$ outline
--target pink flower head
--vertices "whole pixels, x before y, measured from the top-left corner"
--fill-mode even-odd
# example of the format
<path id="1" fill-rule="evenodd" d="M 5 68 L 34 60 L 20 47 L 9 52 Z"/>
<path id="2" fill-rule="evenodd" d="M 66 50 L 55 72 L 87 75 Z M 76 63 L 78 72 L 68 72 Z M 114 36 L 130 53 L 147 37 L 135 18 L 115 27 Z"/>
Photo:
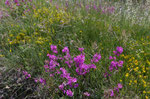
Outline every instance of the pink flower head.
<path id="1" fill-rule="evenodd" d="M 89 68 L 91 68 L 96 69 L 96 65 L 92 64 L 87 66 L 89 66 Z"/>
<path id="2" fill-rule="evenodd" d="M 59 89 L 62 90 L 64 89 L 64 85 L 62 83 L 60 86 L 59 84 Z"/>
<path id="3" fill-rule="evenodd" d="M 20 6 L 19 2 L 18 4 L 17 2 L 17 6 Z"/>
<path id="4" fill-rule="evenodd" d="M 58 59 L 55 55 L 47 54 L 48 57 L 49 55 L 49 59 L 56 60 Z"/>
<path id="5" fill-rule="evenodd" d="M 63 74 L 61 74 L 61 77 L 69 79 L 67 78 L 70 78 L 70 73 L 67 72 L 66 69 L 62 68 L 60 68 L 60 72 L 61 70 Z"/>
<path id="6" fill-rule="evenodd" d="M 116 51 L 119 52 L 120 55 L 123 51 L 123 48 L 122 47 L 118 47 L 117 46 Z"/>
<path id="7" fill-rule="evenodd" d="M 114 88 L 114 90 L 116 90 L 119 94 L 119 88 Z"/>
<path id="8" fill-rule="evenodd" d="M 28 74 L 27 71 L 23 71 L 23 74 L 26 75 Z"/>
<path id="9" fill-rule="evenodd" d="M 116 60 L 116 57 L 113 57 L 114 60 Z"/>
<path id="10" fill-rule="evenodd" d="M 78 84 L 76 84 L 75 83 L 74 88 L 76 88 L 80 85 Z"/>
<path id="11" fill-rule="evenodd" d="M 42 78 L 40 78 L 39 81 L 40 83 L 45 85 L 46 84 L 46 80 Z"/>
<path id="12" fill-rule="evenodd" d="M 77 78 L 69 77 L 67 78 L 68 80 L 67 84 L 71 84 L 77 82 Z"/>
<path id="13" fill-rule="evenodd" d="M 87 92 L 84 92 L 85 97 L 86 96 L 90 96 L 91 95 Z"/>
<path id="14" fill-rule="evenodd" d="M 53 77 L 54 75 L 55 74 L 50 74 L 50 77 Z"/>
<path id="15" fill-rule="evenodd" d="M 58 53 L 57 48 L 57 46 L 53 45 L 50 46 L 52 52 L 54 53 Z"/>
<path id="16" fill-rule="evenodd" d="M 6 0 L 5 3 L 5 5 L 8 5 L 8 7 L 10 3 L 9 0 Z"/>
<path id="17" fill-rule="evenodd" d="M 93 6 L 94 10 L 97 10 L 97 6 L 94 4 Z"/>
<path id="18" fill-rule="evenodd" d="M 123 87 L 121 83 L 118 83 L 118 88 L 121 89 L 123 88 L 121 87 Z"/>
<path id="19" fill-rule="evenodd" d="M 68 47 L 63 47 L 65 48 L 61 51 L 64 53 L 69 53 L 69 51 Z"/>
<path id="20" fill-rule="evenodd" d="M 24 74 L 26 79 L 31 78 L 31 76 L 27 71 L 23 71 L 23 75 Z"/>
<path id="21" fill-rule="evenodd" d="M 55 71 L 57 72 L 55 73 L 60 74 L 60 71 L 58 70 Z"/>
<path id="22" fill-rule="evenodd" d="M 118 66 L 121 67 L 123 66 L 123 61 L 120 60 L 118 63 Z"/>
<path id="23" fill-rule="evenodd" d="M 45 70 L 46 69 L 49 68 L 48 65 L 44 65 Z"/>
<path id="24" fill-rule="evenodd" d="M 79 55 L 75 57 L 74 58 L 75 63 L 78 65 L 80 65 L 84 63 L 85 59 L 85 55 L 81 55 L 83 54 Z"/>
<path id="25" fill-rule="evenodd" d="M 28 74 L 28 77 L 31 78 L 31 76 L 32 75 Z"/>
<path id="26" fill-rule="evenodd" d="M 37 83 L 38 81 L 35 77 L 34 81 Z"/>
<path id="27" fill-rule="evenodd" d="M 115 95 L 114 94 L 113 90 L 111 90 L 111 94 L 110 95 L 111 97 Z"/>
<path id="28" fill-rule="evenodd" d="M 115 68 L 117 70 L 118 70 L 117 66 L 118 62 L 114 61 L 111 61 L 111 63 L 109 67 L 110 72 L 111 71 Z"/>
<path id="29" fill-rule="evenodd" d="M 66 90 L 66 94 L 71 97 L 73 96 L 73 92 L 69 89 L 70 90 Z"/>
<path id="30" fill-rule="evenodd" d="M 77 49 L 81 52 L 83 52 L 84 48 L 79 48 Z"/>
<path id="31" fill-rule="evenodd" d="M 114 58 L 111 56 L 108 58 L 111 60 Z"/>
<path id="32" fill-rule="evenodd" d="M 112 75 L 108 74 L 108 72 L 105 72 L 104 75 L 105 78 L 110 76 Z"/>
<path id="33" fill-rule="evenodd" d="M 88 12 L 89 8 L 89 5 L 86 5 L 86 9 Z"/>
<path id="34" fill-rule="evenodd" d="M 94 58 L 90 61 L 93 63 L 94 61 L 95 63 L 99 62 L 100 58 L 101 60 L 101 55 L 96 53 L 93 57 Z"/>
<path id="35" fill-rule="evenodd" d="M 18 0 L 14 0 L 14 3 L 18 4 L 20 2 Z"/>

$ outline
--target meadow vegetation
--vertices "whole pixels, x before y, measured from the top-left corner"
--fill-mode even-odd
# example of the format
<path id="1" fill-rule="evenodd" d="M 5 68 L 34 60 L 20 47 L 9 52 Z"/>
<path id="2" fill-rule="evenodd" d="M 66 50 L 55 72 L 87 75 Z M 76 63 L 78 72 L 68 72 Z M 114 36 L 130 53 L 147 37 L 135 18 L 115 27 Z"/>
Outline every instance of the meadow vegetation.
<path id="1" fill-rule="evenodd" d="M 76 99 L 76 98 L 85 99 L 107 99 L 111 98 L 118 99 L 122 98 L 129 99 L 150 99 L 150 9 L 149 2 L 143 4 L 143 3 L 122 2 L 119 0 L 108 1 L 110 0 L 34 0 L 1 0 L 0 3 L 0 74 L 0 98 L 38 98 L 67 99 L 71 98 Z"/>

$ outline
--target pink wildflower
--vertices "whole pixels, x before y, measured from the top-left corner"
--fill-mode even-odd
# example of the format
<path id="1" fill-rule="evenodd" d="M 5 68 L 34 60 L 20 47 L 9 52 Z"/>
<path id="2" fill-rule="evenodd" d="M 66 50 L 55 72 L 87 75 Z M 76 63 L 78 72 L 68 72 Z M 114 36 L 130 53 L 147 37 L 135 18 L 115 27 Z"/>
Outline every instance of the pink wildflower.
<path id="1" fill-rule="evenodd" d="M 87 92 L 85 92 L 84 94 L 85 96 L 89 96 L 91 95 Z"/>

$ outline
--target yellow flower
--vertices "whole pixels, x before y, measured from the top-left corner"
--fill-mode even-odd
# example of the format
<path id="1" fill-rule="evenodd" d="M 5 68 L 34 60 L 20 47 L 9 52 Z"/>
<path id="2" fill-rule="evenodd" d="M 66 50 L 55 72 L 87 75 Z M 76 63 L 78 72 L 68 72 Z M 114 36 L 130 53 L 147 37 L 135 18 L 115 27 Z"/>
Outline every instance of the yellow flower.
<path id="1" fill-rule="evenodd" d="M 82 30 L 80 30 L 80 33 L 82 33 Z"/>
<path id="2" fill-rule="evenodd" d="M 122 54 L 121 57 L 124 57 L 124 54 Z"/>
<path id="3" fill-rule="evenodd" d="M 144 95 L 146 92 L 147 91 L 143 91 Z"/>
<path id="4" fill-rule="evenodd" d="M 39 57 L 40 56 L 43 54 L 39 53 Z"/>
<path id="5" fill-rule="evenodd" d="M 147 68 L 146 66 L 146 70 L 149 70 L 148 66 Z"/>
<path id="6" fill-rule="evenodd" d="M 19 40 L 22 38 L 19 36 L 17 36 L 16 39 Z"/>
<path id="7" fill-rule="evenodd" d="M 126 59 L 130 57 L 127 55 L 123 57 Z"/>
<path id="8" fill-rule="evenodd" d="M 127 72 L 125 76 L 128 77 L 129 76 L 129 72 L 128 74 Z"/>
<path id="9" fill-rule="evenodd" d="M 132 80 L 130 80 L 130 83 L 132 83 Z"/>
<path id="10" fill-rule="evenodd" d="M 140 70 L 138 73 L 141 74 Z"/>
<path id="11" fill-rule="evenodd" d="M 137 80 L 134 80 L 134 83 L 137 83 Z"/>
<path id="12" fill-rule="evenodd" d="M 150 65 L 150 61 L 147 60 L 147 64 Z"/>
<path id="13" fill-rule="evenodd" d="M 13 37 L 13 34 L 10 34 L 9 37 Z"/>
<path id="14" fill-rule="evenodd" d="M 131 85 L 131 83 L 128 84 Z"/>
<path id="15" fill-rule="evenodd" d="M 141 40 L 143 41 L 145 39 L 142 38 Z"/>
<path id="16" fill-rule="evenodd" d="M 41 9 L 39 9 L 36 11 L 40 13 L 41 11 Z"/>
<path id="17" fill-rule="evenodd" d="M 51 41 L 49 44 L 50 45 L 52 45 Z"/>
<path id="18" fill-rule="evenodd" d="M 11 45 L 12 43 L 10 40 L 9 44 Z"/>
<path id="19" fill-rule="evenodd" d="M 61 41 L 59 39 L 59 44 L 61 44 Z"/>
<path id="20" fill-rule="evenodd" d="M 131 60 L 133 59 L 129 59 L 129 62 L 133 61 Z"/>
<path id="21" fill-rule="evenodd" d="M 145 99 L 148 99 L 148 96 L 145 96 Z"/>
<path id="22" fill-rule="evenodd" d="M 136 59 L 134 62 L 135 65 L 138 65 L 138 61 Z"/>
<path id="23" fill-rule="evenodd" d="M 142 79 L 142 81 L 145 85 L 146 83 L 146 81 Z"/>
<path id="24" fill-rule="evenodd" d="M 0 55 L 0 57 L 4 57 L 4 55 Z"/>
<path id="25" fill-rule="evenodd" d="M 132 61 L 133 60 L 136 58 L 132 57 Z"/>
<path id="26" fill-rule="evenodd" d="M 146 85 L 145 83 L 143 86 L 144 88 L 148 86 Z"/>
<path id="27" fill-rule="evenodd" d="M 148 76 L 144 76 L 145 80 L 147 77 Z"/>
<path id="28" fill-rule="evenodd" d="M 143 75 L 139 75 L 140 79 L 142 76 Z"/>
<path id="29" fill-rule="evenodd" d="M 147 71 L 143 70 L 143 74 L 144 73 Z"/>

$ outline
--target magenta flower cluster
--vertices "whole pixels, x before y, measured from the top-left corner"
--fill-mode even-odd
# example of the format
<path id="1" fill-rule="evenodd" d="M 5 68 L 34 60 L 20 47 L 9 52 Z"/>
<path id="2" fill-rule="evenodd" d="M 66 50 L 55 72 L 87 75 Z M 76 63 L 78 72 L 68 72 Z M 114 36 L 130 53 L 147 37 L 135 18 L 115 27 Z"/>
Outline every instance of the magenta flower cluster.
<path id="1" fill-rule="evenodd" d="M 80 54 L 78 55 L 74 55 L 74 57 L 70 55 L 70 52 L 68 47 L 64 47 L 61 54 L 58 53 L 57 46 L 55 45 L 51 45 L 50 47 L 52 54 L 47 54 L 47 55 L 49 58 L 50 59 L 46 61 L 44 66 L 45 72 L 49 74 L 49 77 L 53 77 L 56 82 L 56 84 L 58 87 L 58 89 L 71 98 L 74 94 L 75 93 L 71 90 L 75 90 L 75 88 L 78 88 L 80 84 L 79 81 L 80 81 L 82 77 L 84 78 L 88 72 L 89 73 L 92 69 L 96 69 L 96 67 L 95 63 L 97 63 L 99 62 L 101 58 L 101 54 L 95 53 L 97 54 L 94 54 L 90 62 L 90 64 L 86 64 L 85 61 L 85 57 L 84 48 L 79 48 Z M 114 69 L 118 70 L 118 68 L 123 66 L 123 62 L 122 60 L 116 61 L 118 59 L 115 57 L 120 56 L 121 53 L 122 55 L 123 49 L 122 47 L 118 47 L 117 46 L 116 51 L 113 51 L 115 56 L 110 56 L 109 59 L 112 60 L 110 65 L 109 68 L 109 69 L 111 73 Z M 117 87 L 113 88 L 110 92 L 110 96 L 112 97 L 117 93 L 119 93 L 119 90 L 123 87 L 121 83 L 118 83 Z M 36 79 L 35 77 L 34 81 L 37 82 L 41 83 L 42 85 L 46 85 L 46 79 L 42 78 Z M 26 79 L 31 77 L 31 75 L 25 71 L 23 71 L 24 76 L 25 74 Z M 83 95 L 89 97 L 91 94 L 87 92 L 84 92 Z M 104 77 L 111 76 L 108 72 L 105 72 Z M 84 76 L 82 76 L 83 74 Z M 55 80 L 56 79 L 58 80 Z"/>
<path id="2" fill-rule="evenodd" d="M 115 55 L 120 56 L 121 53 L 122 55 L 123 49 L 122 47 L 116 47 L 116 51 L 113 51 L 113 52 Z"/>
<path id="3" fill-rule="evenodd" d="M 119 90 L 123 88 L 122 84 L 120 83 L 119 82 L 116 88 L 115 86 L 115 88 L 111 90 L 110 95 L 112 98 L 115 94 L 113 93 L 115 92 L 119 93 Z"/>
<path id="4" fill-rule="evenodd" d="M 27 2 L 32 2 L 32 0 L 6 0 L 5 3 L 5 5 L 10 6 L 10 4 L 17 4 L 15 5 L 20 6 L 21 3 L 23 3 L 27 4 Z"/>
<path id="5" fill-rule="evenodd" d="M 37 84 L 38 82 L 41 83 L 42 85 L 46 85 L 46 80 L 44 78 L 40 78 L 38 79 L 34 78 L 34 80 Z"/>
<path id="6" fill-rule="evenodd" d="M 93 69 L 91 68 L 96 69 L 96 64 L 95 66 L 94 61 L 95 63 L 99 61 L 101 59 L 101 55 L 99 54 L 95 54 L 93 57 L 93 59 L 91 59 L 91 64 L 87 64 L 83 63 L 85 62 L 85 56 L 82 52 L 81 54 L 75 57 L 74 56 L 75 67 L 76 65 L 76 70 L 77 74 L 82 75 L 84 75 L 90 71 L 90 69 Z"/>
<path id="7" fill-rule="evenodd" d="M 16 9 L 15 5 L 16 6 L 20 6 L 19 10 L 21 7 L 24 11 L 24 14 L 28 12 L 30 12 L 31 8 L 30 6 L 32 5 L 33 8 L 32 1 L 33 0 L 5 0 L 5 5 L 11 9 L 9 10 L 14 10 L 14 7 Z"/>
<path id="8" fill-rule="evenodd" d="M 77 88 L 79 85 L 78 80 L 81 80 L 77 78 L 75 78 L 79 76 L 78 75 L 82 76 L 83 74 L 84 76 L 92 69 L 96 69 L 96 67 L 95 63 L 99 62 L 100 58 L 101 60 L 101 55 L 97 53 L 95 54 L 91 60 L 90 64 L 86 64 L 85 61 L 85 57 L 84 48 L 79 48 L 78 50 L 82 53 L 78 55 L 74 57 L 73 58 L 70 54 L 70 52 L 68 47 L 64 47 L 61 54 L 58 54 L 57 46 L 53 45 L 51 45 L 50 48 L 52 52 L 52 54 L 47 54 L 47 55 L 49 58 L 48 63 L 44 65 L 45 71 L 45 72 L 49 73 L 49 76 L 52 77 L 59 77 L 61 80 L 57 83 L 61 83 L 58 86 L 58 87 L 62 92 L 68 96 L 72 97 L 74 93 L 72 92 L 72 88 Z M 38 81 L 46 84 L 46 81 L 42 79 L 38 80 L 36 80 L 36 82 Z M 70 71 L 75 72 L 72 75 L 73 75 L 72 77 L 71 75 L 71 73 L 67 72 Z M 90 96 L 90 94 L 89 93 L 85 93 L 85 95 Z"/>
<path id="9" fill-rule="evenodd" d="M 118 68 L 123 66 L 123 61 L 122 60 L 116 61 L 116 57 L 114 56 L 115 57 L 110 56 L 109 59 L 112 60 L 110 66 L 109 65 L 109 69 L 111 72 L 115 69 L 118 70 Z M 113 51 L 114 55 L 120 56 L 121 53 L 122 55 L 123 49 L 122 47 L 118 47 L 117 46 L 116 51 Z"/>
<path id="10" fill-rule="evenodd" d="M 26 79 L 31 78 L 31 75 L 26 71 L 21 71 L 24 73 L 22 74 L 26 76 L 25 77 Z"/>

